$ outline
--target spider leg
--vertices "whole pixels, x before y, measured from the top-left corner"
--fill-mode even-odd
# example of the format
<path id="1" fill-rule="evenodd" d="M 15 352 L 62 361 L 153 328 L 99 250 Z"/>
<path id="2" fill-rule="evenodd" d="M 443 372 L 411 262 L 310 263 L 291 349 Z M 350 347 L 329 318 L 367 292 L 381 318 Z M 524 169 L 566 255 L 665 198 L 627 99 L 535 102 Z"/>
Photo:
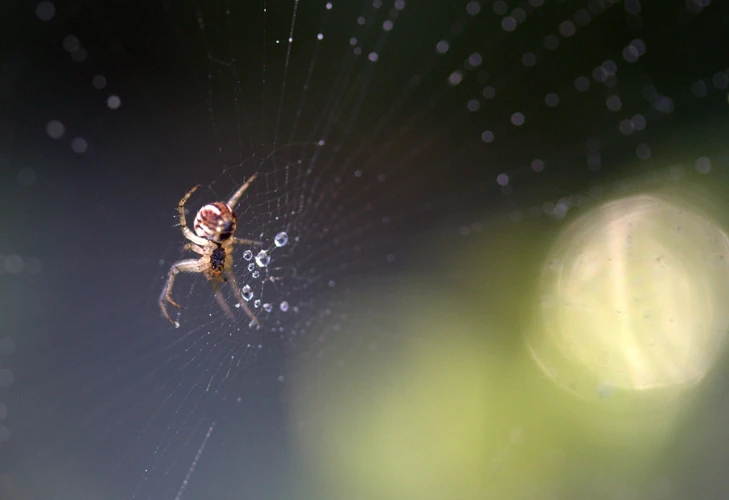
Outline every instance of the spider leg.
<path id="1" fill-rule="evenodd" d="M 201 255 L 204 255 L 204 250 L 198 245 L 194 243 L 188 243 L 183 246 L 182 250 L 184 251 L 186 250 L 190 250 Z"/>
<path id="2" fill-rule="evenodd" d="M 233 237 L 233 243 L 236 244 L 257 245 L 261 245 L 262 243 L 261 242 Z"/>
<path id="3" fill-rule="evenodd" d="M 233 211 L 239 200 L 243 194 L 256 177 L 256 174 L 253 174 L 231 197 L 228 201 L 227 204 L 229 208 Z"/>
<path id="4" fill-rule="evenodd" d="M 260 326 L 260 324 L 256 317 L 252 312 L 247 305 L 247 301 L 243 297 L 234 274 L 233 274 L 228 267 L 226 271 L 226 275 L 229 283 L 237 299 L 240 306 L 249 317 L 256 325 Z"/>
<path id="5" fill-rule="evenodd" d="M 159 305 L 162 313 L 167 320 L 173 325 L 178 326 L 178 323 L 172 320 L 167 312 L 166 303 L 168 303 L 179 308 L 183 307 L 172 299 L 171 294 L 175 279 L 177 274 L 181 272 L 197 273 L 202 272 L 202 266 L 199 259 L 187 259 L 173 263 L 169 271 L 167 280 L 159 298 Z"/>
<path id="6" fill-rule="evenodd" d="M 216 299 L 221 308 L 225 313 L 232 321 L 236 320 L 235 316 L 227 303 L 220 290 L 220 285 L 218 281 L 214 280 L 210 280 L 211 285 L 213 289 Z"/>
<path id="7" fill-rule="evenodd" d="M 178 204 L 178 210 L 181 228 L 184 237 L 189 240 L 198 245 L 205 245 L 207 240 L 197 235 L 187 226 L 184 206 L 190 197 L 201 185 L 196 185 L 189 191 L 183 197 Z"/>

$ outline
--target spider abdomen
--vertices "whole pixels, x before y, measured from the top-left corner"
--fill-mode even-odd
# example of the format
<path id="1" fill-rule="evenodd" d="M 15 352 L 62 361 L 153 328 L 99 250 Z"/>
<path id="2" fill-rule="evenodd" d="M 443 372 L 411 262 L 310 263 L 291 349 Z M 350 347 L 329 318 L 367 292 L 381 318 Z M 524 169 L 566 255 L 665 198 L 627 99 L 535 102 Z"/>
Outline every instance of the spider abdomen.
<path id="1" fill-rule="evenodd" d="M 211 241 L 219 243 L 228 239 L 232 236 L 235 231 L 237 222 L 237 217 L 227 204 L 220 202 L 216 202 L 204 206 L 199 210 L 195 218 L 194 225 L 194 230 L 197 235 Z"/>

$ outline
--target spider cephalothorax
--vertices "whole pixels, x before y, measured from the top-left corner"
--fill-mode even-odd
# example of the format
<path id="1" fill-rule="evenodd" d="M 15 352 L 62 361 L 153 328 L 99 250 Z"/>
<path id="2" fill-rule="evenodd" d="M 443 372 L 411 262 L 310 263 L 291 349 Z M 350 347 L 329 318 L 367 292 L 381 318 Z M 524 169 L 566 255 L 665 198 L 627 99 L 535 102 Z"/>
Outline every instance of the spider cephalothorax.
<path id="1" fill-rule="evenodd" d="M 204 206 L 198 211 L 193 224 L 194 232 L 187 227 L 185 215 L 185 204 L 199 186 L 193 187 L 180 201 L 178 205 L 179 218 L 183 234 L 189 242 L 183 248 L 200 254 L 200 259 L 187 259 L 176 262 L 170 268 L 167 281 L 158 301 L 164 317 L 177 326 L 180 324 L 171 319 L 166 308 L 167 303 L 180 308 L 182 307 L 171 298 L 172 289 L 176 275 L 181 272 L 202 273 L 212 283 L 219 305 L 232 319 L 234 315 L 219 290 L 220 283 L 229 282 L 239 304 L 254 323 L 259 323 L 248 307 L 236 282 L 236 278 L 232 271 L 233 263 L 233 248 L 234 244 L 259 245 L 260 242 L 234 237 L 238 219 L 234 209 L 242 195 L 255 178 L 255 174 L 235 192 L 227 202 L 215 202 Z"/>

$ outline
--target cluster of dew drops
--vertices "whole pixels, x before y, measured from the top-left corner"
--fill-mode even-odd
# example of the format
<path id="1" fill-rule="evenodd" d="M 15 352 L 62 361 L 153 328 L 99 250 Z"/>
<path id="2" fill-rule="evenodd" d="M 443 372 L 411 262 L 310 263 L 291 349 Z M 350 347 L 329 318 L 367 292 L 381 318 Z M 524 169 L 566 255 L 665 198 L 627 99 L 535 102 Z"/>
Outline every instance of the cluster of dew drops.
<path id="1" fill-rule="evenodd" d="M 260 273 L 257 268 L 264 268 L 268 266 L 272 258 L 266 250 L 260 250 L 254 257 L 254 253 L 249 249 L 243 253 L 244 260 L 249 261 L 254 260 L 247 265 L 248 271 L 252 272 L 251 276 L 255 279 L 260 278 Z M 279 232 L 274 239 L 274 244 L 276 248 L 284 247 L 288 242 L 288 234 L 285 232 Z M 249 285 L 245 285 L 241 290 L 242 297 L 249 302 L 253 297 L 254 293 Z M 261 307 L 267 312 L 272 312 L 273 306 L 268 303 L 261 304 L 261 300 L 257 299 L 253 303 L 255 308 Z M 288 311 L 289 305 L 287 301 L 282 301 L 279 306 L 280 310 L 284 312 Z M 237 303 L 235 307 L 241 307 Z"/>

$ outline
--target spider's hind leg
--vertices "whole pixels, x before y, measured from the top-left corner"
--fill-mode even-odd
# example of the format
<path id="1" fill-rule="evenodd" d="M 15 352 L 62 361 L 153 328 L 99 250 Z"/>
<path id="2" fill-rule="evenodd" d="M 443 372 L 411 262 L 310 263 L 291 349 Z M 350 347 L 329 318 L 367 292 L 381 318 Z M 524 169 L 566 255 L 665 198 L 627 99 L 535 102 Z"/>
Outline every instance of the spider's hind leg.
<path id="1" fill-rule="evenodd" d="M 188 259 L 176 262 L 170 267 L 167 280 L 159 298 L 159 306 L 164 317 L 173 325 L 178 326 L 177 322 L 171 319 L 167 311 L 166 302 L 178 308 L 182 308 L 182 306 L 172 299 L 171 294 L 176 276 L 181 272 L 185 272 L 194 273 L 201 272 L 200 263 L 198 259 Z"/>
<path id="2" fill-rule="evenodd" d="M 214 294 L 219 305 L 224 312 L 232 321 L 236 321 L 236 318 L 225 299 L 220 289 L 220 282 L 214 280 L 210 280 L 210 282 L 214 292 Z"/>
<path id="3" fill-rule="evenodd" d="M 228 277 L 228 281 L 237 299 L 240 306 L 249 317 L 255 325 L 260 326 L 260 324 L 256 317 L 253 313 L 249 308 L 246 301 L 243 297 L 234 274 L 230 270 L 226 270 L 226 276 Z"/>

